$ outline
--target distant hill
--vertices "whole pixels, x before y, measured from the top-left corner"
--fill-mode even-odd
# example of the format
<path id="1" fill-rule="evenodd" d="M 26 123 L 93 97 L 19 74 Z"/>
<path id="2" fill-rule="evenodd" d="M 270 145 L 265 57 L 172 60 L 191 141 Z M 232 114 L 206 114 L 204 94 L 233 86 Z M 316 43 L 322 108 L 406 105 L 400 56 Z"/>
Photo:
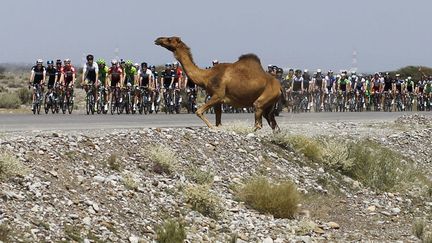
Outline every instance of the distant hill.
<path id="1" fill-rule="evenodd" d="M 391 74 L 392 76 L 398 73 L 404 78 L 411 76 L 415 81 L 420 80 L 421 76 L 424 74 L 428 76 L 432 75 L 432 68 L 423 66 L 405 66 L 407 67 L 403 67 L 395 71 L 392 71 Z"/>

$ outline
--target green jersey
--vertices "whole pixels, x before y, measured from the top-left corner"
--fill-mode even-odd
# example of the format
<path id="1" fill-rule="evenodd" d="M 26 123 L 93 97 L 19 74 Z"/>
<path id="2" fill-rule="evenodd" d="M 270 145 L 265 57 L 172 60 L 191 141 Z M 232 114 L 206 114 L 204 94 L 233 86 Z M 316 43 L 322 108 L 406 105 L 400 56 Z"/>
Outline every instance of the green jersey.
<path id="1" fill-rule="evenodd" d="M 108 74 L 109 69 L 107 68 L 109 67 L 106 66 L 99 68 L 98 76 L 101 83 L 102 82 L 104 84 L 105 84 L 106 78 Z"/>

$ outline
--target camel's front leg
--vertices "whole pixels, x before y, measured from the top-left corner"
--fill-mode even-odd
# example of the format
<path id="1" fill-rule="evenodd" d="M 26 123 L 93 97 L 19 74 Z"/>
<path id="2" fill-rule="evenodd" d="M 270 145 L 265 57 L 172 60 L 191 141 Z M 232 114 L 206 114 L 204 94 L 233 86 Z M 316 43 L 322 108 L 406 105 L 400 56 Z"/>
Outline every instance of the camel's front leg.
<path id="1" fill-rule="evenodd" d="M 216 104 L 220 103 L 221 101 L 222 100 L 215 95 L 213 95 L 205 104 L 198 108 L 197 112 L 196 110 L 196 115 L 204 121 L 209 128 L 213 128 L 213 126 L 209 121 L 204 115 L 205 112 L 210 108 Z M 216 108 L 215 106 L 216 117 L 218 117 Z M 219 118 L 221 115 L 222 114 L 219 114 Z"/>

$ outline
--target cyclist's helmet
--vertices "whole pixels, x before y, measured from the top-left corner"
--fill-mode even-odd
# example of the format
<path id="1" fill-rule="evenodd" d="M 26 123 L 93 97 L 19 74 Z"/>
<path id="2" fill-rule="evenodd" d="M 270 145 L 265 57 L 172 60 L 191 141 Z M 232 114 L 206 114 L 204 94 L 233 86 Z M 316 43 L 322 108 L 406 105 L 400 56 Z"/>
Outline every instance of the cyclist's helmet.
<path id="1" fill-rule="evenodd" d="M 55 63 L 51 60 L 49 60 L 48 62 L 47 60 L 47 65 L 53 65 Z"/>
<path id="2" fill-rule="evenodd" d="M 125 62 L 126 66 L 132 66 L 132 64 L 133 64 L 131 60 L 128 60 Z"/>
<path id="3" fill-rule="evenodd" d="M 317 73 L 321 73 L 321 69 L 317 69 Z"/>
<path id="4" fill-rule="evenodd" d="M 219 61 L 215 59 L 215 60 L 212 61 L 213 66 L 214 65 L 219 64 Z"/>
<path id="5" fill-rule="evenodd" d="M 59 59 L 57 59 L 56 62 L 57 65 L 61 65 L 62 63 L 63 62 Z"/>
<path id="6" fill-rule="evenodd" d="M 92 54 L 88 54 L 86 57 L 87 61 L 90 61 L 94 60 L 94 56 Z"/>
<path id="7" fill-rule="evenodd" d="M 113 65 L 115 65 L 119 62 L 117 60 L 113 59 L 112 58 L 111 63 Z"/>
<path id="8" fill-rule="evenodd" d="M 143 66 L 148 67 L 148 64 L 146 62 L 142 62 L 141 65 L 141 67 L 145 67 Z"/>
<path id="9" fill-rule="evenodd" d="M 106 64 L 105 60 L 101 58 L 102 59 L 98 59 L 97 62 L 98 65 L 105 65 Z"/>
<path id="10" fill-rule="evenodd" d="M 134 67 L 138 69 L 140 67 L 139 63 L 134 63 Z"/>
<path id="11" fill-rule="evenodd" d="M 36 64 L 42 64 L 43 62 L 43 60 L 41 59 L 37 59 Z"/>
<path id="12" fill-rule="evenodd" d="M 66 64 L 70 64 L 71 62 L 71 60 L 69 59 L 65 59 L 64 62 Z"/>

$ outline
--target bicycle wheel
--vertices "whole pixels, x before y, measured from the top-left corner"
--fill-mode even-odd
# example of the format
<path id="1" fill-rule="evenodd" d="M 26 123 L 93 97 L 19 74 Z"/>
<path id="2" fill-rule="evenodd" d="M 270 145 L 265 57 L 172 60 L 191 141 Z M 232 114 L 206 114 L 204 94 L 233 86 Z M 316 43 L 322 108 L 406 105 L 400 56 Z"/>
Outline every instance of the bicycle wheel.
<path id="1" fill-rule="evenodd" d="M 67 105 L 68 109 L 68 113 L 71 114 L 73 110 L 73 101 L 71 96 L 68 97 Z"/>
<path id="2" fill-rule="evenodd" d="M 44 97 L 44 106 L 45 114 L 49 114 L 48 113 L 50 109 L 50 105 L 49 107 L 50 102 L 49 101 L 49 97 L 48 92 Z"/>

